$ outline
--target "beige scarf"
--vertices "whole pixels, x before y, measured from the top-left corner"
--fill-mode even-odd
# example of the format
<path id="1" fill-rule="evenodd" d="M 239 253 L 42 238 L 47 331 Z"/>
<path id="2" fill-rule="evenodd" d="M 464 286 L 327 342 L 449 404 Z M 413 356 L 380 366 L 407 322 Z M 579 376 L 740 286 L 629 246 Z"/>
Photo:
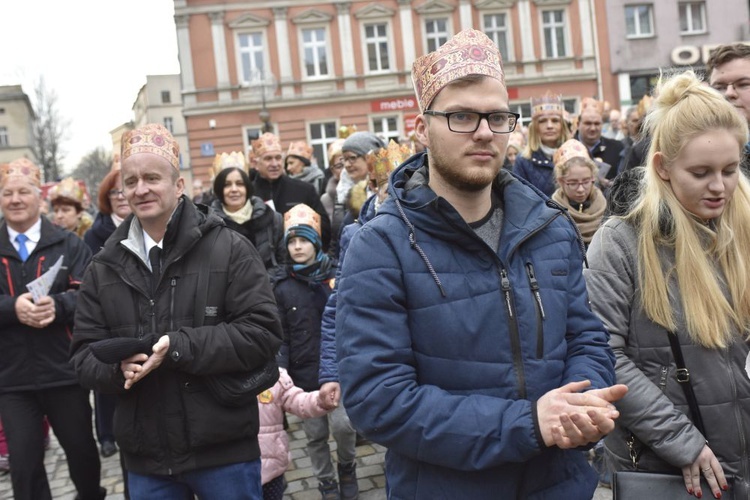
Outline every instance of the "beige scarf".
<path id="1" fill-rule="evenodd" d="M 589 198 L 591 202 L 588 208 L 582 210 L 582 204 L 575 203 L 571 204 L 570 200 L 566 197 L 561 188 L 559 188 L 553 193 L 552 200 L 568 209 L 569 213 L 576 224 L 586 245 L 590 243 L 594 234 L 599 227 L 606 207 L 606 200 L 599 188 L 594 186 L 591 194 Z"/>
<path id="2" fill-rule="evenodd" d="M 235 212 L 229 212 L 226 206 L 222 204 L 222 207 L 227 216 L 233 220 L 237 223 L 241 225 L 251 219 L 253 211 L 251 200 L 248 200 L 244 206 L 240 209 Z"/>

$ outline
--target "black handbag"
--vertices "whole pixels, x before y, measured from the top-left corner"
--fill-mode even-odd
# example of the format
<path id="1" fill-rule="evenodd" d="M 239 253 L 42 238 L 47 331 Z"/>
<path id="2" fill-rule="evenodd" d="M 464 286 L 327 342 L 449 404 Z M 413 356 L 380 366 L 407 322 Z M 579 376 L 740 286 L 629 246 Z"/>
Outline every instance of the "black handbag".
<path id="1" fill-rule="evenodd" d="M 250 371 L 235 372 L 209 375 L 203 377 L 210 393 L 222 405 L 233 407 L 242 407 L 256 402 L 256 396 L 265 390 L 273 386 L 279 379 L 279 368 L 276 360 L 274 356 L 260 368 Z M 208 292 L 209 262 L 200 267 L 197 284 L 193 325 L 196 327 L 204 324 Z M 220 230 L 215 229 L 216 235 L 213 240 L 211 255 L 215 258 L 216 252 L 216 243 Z"/>
<path id="2" fill-rule="evenodd" d="M 636 471 L 640 453 L 635 451 L 635 436 L 631 435 L 628 444 L 635 471 L 614 471 L 612 485 L 613 493 L 613 500 L 638 500 L 683 498 L 688 496 L 682 475 Z M 672 332 L 667 332 L 677 368 L 677 379 L 684 391 L 696 428 L 705 436 L 705 429 L 696 397 L 690 381 L 690 375 L 685 363 L 680 344 L 676 334 Z M 734 500 L 732 477 L 728 476 L 726 478 L 729 487 L 728 491 L 722 491 L 722 500 Z M 701 474 L 701 489 L 707 497 L 711 496 L 711 490 L 705 478 Z"/>

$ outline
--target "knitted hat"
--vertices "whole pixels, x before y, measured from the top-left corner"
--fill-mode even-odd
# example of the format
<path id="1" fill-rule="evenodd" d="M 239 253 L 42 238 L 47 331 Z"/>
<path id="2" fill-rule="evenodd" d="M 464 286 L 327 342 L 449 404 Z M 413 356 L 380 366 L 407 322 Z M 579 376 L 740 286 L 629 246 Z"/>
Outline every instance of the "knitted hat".
<path id="1" fill-rule="evenodd" d="M 0 165 L 0 186 L 4 184 L 10 177 L 19 177 L 28 179 L 33 184 L 38 187 L 41 186 L 41 169 L 25 157 L 11 161 L 10 163 Z"/>
<path id="2" fill-rule="evenodd" d="M 272 133 L 266 132 L 261 135 L 257 140 L 252 141 L 251 145 L 253 154 L 256 158 L 260 158 L 268 152 L 282 152 L 282 146 L 279 138 Z"/>
<path id="3" fill-rule="evenodd" d="M 471 28 L 458 33 L 436 50 L 417 59 L 414 63 L 412 69 L 412 79 L 421 112 L 427 110 L 436 96 L 446 85 L 455 80 L 470 75 L 486 75 L 504 83 L 504 76 L 502 66 L 502 57 L 496 44 L 482 32 Z"/>
<path id="4" fill-rule="evenodd" d="M 563 116 L 564 109 L 561 95 L 552 94 L 552 93 L 548 91 L 542 96 L 538 98 L 531 97 L 530 101 L 532 118 L 536 117 L 545 112 L 557 113 Z"/>
<path id="5" fill-rule="evenodd" d="M 342 152 L 350 151 L 360 156 L 365 156 L 370 152 L 385 147 L 385 142 L 373 133 L 369 132 L 356 132 L 348 137 L 342 145 Z"/>
<path id="6" fill-rule="evenodd" d="M 130 131 L 125 132 L 122 137 L 121 148 L 121 161 L 123 162 L 132 155 L 143 153 L 149 153 L 157 155 L 167 159 L 174 169 L 179 170 L 179 146 L 169 131 L 163 126 L 159 124 L 148 124 Z"/>
<path id="7" fill-rule="evenodd" d="M 284 214 L 284 228 L 285 232 L 284 239 L 284 245 L 287 245 L 289 240 L 294 237 L 302 237 L 307 239 L 315 245 L 316 251 L 320 251 L 322 244 L 320 215 L 306 204 L 297 204 Z"/>
<path id="8" fill-rule="evenodd" d="M 586 147 L 582 143 L 575 139 L 570 139 L 561 145 L 556 151 L 553 157 L 553 162 L 555 166 L 557 166 L 565 163 L 572 158 L 578 157 L 589 158 L 589 153 Z"/>

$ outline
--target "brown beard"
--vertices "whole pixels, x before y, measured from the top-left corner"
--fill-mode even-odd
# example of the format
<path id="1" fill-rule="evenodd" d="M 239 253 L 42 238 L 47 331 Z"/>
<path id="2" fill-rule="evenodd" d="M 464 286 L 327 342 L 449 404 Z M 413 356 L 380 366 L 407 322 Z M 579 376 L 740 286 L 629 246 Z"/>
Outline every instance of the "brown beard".
<path id="1" fill-rule="evenodd" d="M 484 170 L 480 175 L 468 175 L 466 171 L 446 165 L 440 156 L 434 154 L 434 150 L 428 150 L 429 168 L 436 172 L 449 184 L 456 189 L 467 192 L 477 192 L 481 191 L 491 184 L 500 171 L 501 163 L 497 163 L 492 170 L 492 175 L 487 175 Z"/>

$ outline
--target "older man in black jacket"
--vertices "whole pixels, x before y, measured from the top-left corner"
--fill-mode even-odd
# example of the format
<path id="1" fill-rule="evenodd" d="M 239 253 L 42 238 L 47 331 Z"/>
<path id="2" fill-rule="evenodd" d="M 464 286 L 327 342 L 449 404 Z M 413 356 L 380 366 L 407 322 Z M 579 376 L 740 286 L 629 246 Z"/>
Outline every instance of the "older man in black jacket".
<path id="1" fill-rule="evenodd" d="M 104 498 L 107 491 L 100 487 L 100 462 L 92 431 L 89 393 L 79 385 L 68 358 L 78 285 L 91 256 L 90 250 L 74 233 L 57 228 L 41 215 L 40 169 L 28 160 L 20 159 L 0 167 L 1 208 L 5 221 L 0 226 L 0 349 L 0 410 L 9 450 L 14 499 L 44 500 L 52 498 L 44 466 L 42 419 L 46 415 L 67 457 L 70 475 L 82 500 Z M 51 288 L 35 299 L 25 286 L 52 268 L 61 256 L 64 261 L 50 282 Z"/>
<path id="2" fill-rule="evenodd" d="M 259 428 L 257 400 L 242 406 L 226 406 L 208 389 L 209 381 L 223 374 L 254 371 L 273 359 L 280 345 L 281 331 L 276 305 L 262 260 L 248 240 L 226 227 L 218 216 L 200 209 L 184 196 L 184 180 L 179 176 L 178 145 L 161 125 L 146 125 L 123 136 L 122 173 L 123 189 L 135 215 L 119 226 L 88 268 L 81 288 L 71 355 L 80 380 L 85 386 L 118 394 L 114 433 L 128 470 L 130 498 L 149 498 L 158 489 L 167 498 L 261 498 L 260 453 L 257 435 Z"/>

